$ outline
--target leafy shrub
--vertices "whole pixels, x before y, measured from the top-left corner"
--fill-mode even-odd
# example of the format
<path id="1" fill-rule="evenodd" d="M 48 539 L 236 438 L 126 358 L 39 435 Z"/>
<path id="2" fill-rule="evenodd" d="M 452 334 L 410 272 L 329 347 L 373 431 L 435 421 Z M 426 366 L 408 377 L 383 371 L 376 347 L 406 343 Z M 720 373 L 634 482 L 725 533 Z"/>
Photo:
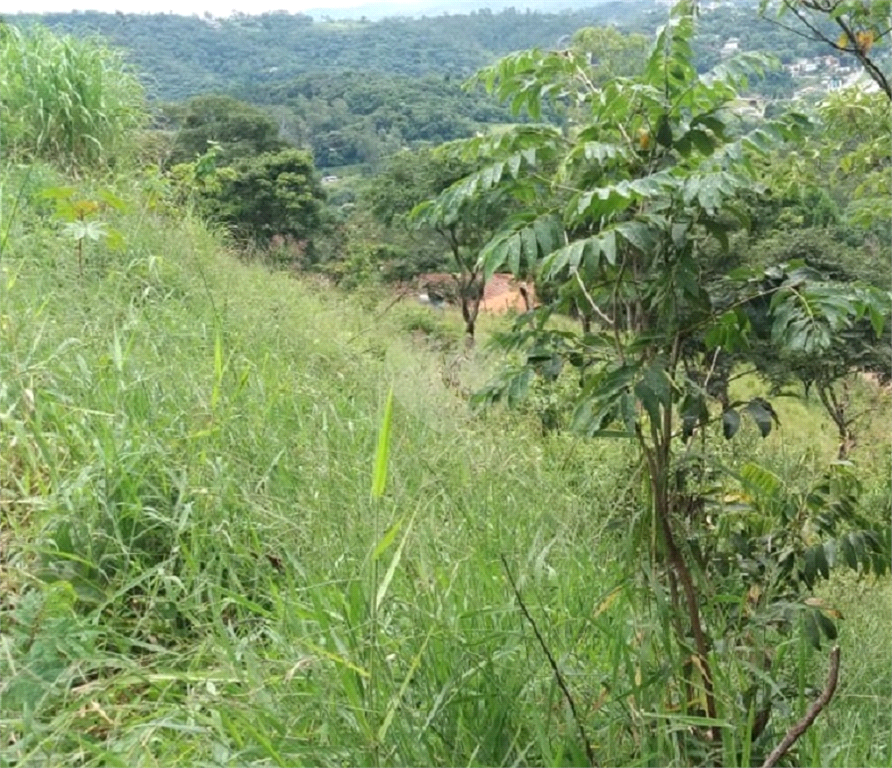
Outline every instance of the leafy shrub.
<path id="1" fill-rule="evenodd" d="M 194 162 L 175 166 L 171 170 L 174 179 L 187 196 L 194 196 L 199 209 L 211 219 L 226 226 L 237 240 L 257 246 L 278 250 L 295 253 L 302 258 L 312 256 L 312 239 L 324 226 L 323 206 L 325 194 L 308 152 L 296 150 L 266 153 L 241 161 L 234 166 L 216 167 L 220 149 L 215 146 Z"/>

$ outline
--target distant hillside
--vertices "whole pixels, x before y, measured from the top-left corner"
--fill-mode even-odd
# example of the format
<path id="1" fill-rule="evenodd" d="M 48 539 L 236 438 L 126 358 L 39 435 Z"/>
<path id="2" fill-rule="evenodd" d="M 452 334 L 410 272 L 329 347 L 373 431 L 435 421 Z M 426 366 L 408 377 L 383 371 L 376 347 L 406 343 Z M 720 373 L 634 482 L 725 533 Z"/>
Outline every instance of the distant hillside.
<path id="1" fill-rule="evenodd" d="M 192 16 L 80 13 L 6 16 L 7 21 L 14 24 L 42 23 L 54 29 L 79 35 L 100 34 L 129 52 L 130 60 L 142 76 L 152 96 L 160 100 L 177 100 L 212 91 L 235 93 L 286 81 L 311 72 L 353 70 L 417 77 L 428 75 L 463 78 L 507 52 L 534 47 L 554 47 L 580 27 L 613 23 L 622 28 L 653 28 L 643 17 L 656 6 L 647 0 L 628 0 L 560 13 L 537 13 L 510 9 L 496 13 L 488 11 L 428 18 L 392 18 L 375 22 L 361 21 L 320 22 L 305 14 L 271 13 L 258 16 L 238 15 L 225 19 Z"/>
<path id="2" fill-rule="evenodd" d="M 410 18 L 315 20 L 311 15 L 277 12 L 258 15 L 237 14 L 225 19 L 167 14 L 107 14 L 96 12 L 7 16 L 7 21 L 17 25 L 40 24 L 79 36 L 99 34 L 124 50 L 155 102 L 173 102 L 208 93 L 226 94 L 262 106 L 277 121 L 283 138 L 313 151 L 318 168 L 361 166 L 367 171 L 401 148 L 432 144 L 472 135 L 483 126 L 511 122 L 519 118 L 482 92 L 467 93 L 460 86 L 470 74 L 510 52 L 534 47 L 553 48 L 566 46 L 575 31 L 583 27 L 612 25 L 623 31 L 650 34 L 667 19 L 668 7 L 653 0 L 615 0 L 581 9 L 547 13 L 513 8 Z M 697 66 L 703 71 L 721 61 L 726 43 L 733 37 L 735 48 L 774 52 L 783 60 L 822 54 L 822 46 L 759 18 L 755 8 L 731 3 L 702 14 L 694 47 Z M 752 87 L 768 98 L 790 95 L 795 85 L 788 73 L 779 70 Z M 528 0 L 528 4 L 557 9 L 565 0 Z M 440 6 L 449 0 L 423 0 L 413 8 Z M 389 7 L 386 2 L 370 6 L 382 11 Z M 177 124 L 159 123 L 174 131 Z"/>
<path id="3" fill-rule="evenodd" d="M 364 17 L 371 20 L 377 20 L 389 17 L 413 17 L 450 14 L 469 14 L 477 11 L 486 10 L 497 12 L 512 9 L 522 12 L 529 10 L 542 13 L 554 14 L 569 10 L 589 9 L 599 5 L 624 3 L 624 0 L 418 0 L 410 4 L 384 0 L 380 2 L 365 2 L 349 8 L 334 8 L 322 6 L 306 10 L 306 14 L 318 19 L 328 17 L 334 19 L 359 19 Z"/>

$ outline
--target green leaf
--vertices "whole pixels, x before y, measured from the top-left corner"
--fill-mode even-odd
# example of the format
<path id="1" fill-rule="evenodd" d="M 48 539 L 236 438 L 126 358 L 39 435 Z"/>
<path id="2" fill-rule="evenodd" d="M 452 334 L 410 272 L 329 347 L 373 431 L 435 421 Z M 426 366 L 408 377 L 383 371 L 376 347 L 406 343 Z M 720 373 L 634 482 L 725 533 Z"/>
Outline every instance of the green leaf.
<path id="1" fill-rule="evenodd" d="M 881 338 L 886 321 L 886 319 L 882 311 L 873 303 L 869 305 L 868 310 L 871 325 L 877 338 Z"/>
<path id="2" fill-rule="evenodd" d="M 820 629 L 829 640 L 835 640 L 838 636 L 838 630 L 835 622 L 822 611 L 816 609 L 815 614 Z"/>
<path id="3" fill-rule="evenodd" d="M 390 446 L 390 440 L 392 421 L 393 397 L 393 389 L 391 386 L 388 393 L 379 433 L 372 482 L 371 495 L 374 500 L 383 496 L 386 484 L 387 469 Z"/>
<path id="4" fill-rule="evenodd" d="M 767 402 L 760 398 L 754 398 L 745 406 L 744 411 L 748 413 L 753 419 L 757 425 L 763 438 L 767 437 L 771 431 L 773 423 L 776 419 L 773 408 Z"/>
<path id="5" fill-rule="evenodd" d="M 534 374 L 533 370 L 529 368 L 525 368 L 519 372 L 519 374 L 511 378 L 506 389 L 506 398 L 509 406 L 514 407 L 526 397 Z"/>
<path id="6" fill-rule="evenodd" d="M 821 647 L 822 634 L 816 618 L 815 611 L 808 610 L 803 613 L 802 624 L 803 633 L 806 639 L 814 648 L 819 650 Z"/>
<path id="7" fill-rule="evenodd" d="M 569 266 L 571 270 L 577 269 L 582 261 L 586 247 L 591 245 L 591 240 L 583 240 L 575 241 L 555 251 L 547 258 L 543 264 L 543 273 L 546 280 L 550 279 L 556 276 L 560 271 Z"/>
<path id="8" fill-rule="evenodd" d="M 616 233 L 612 230 L 608 230 L 601 235 L 597 241 L 600 252 L 611 266 L 615 266 L 617 260 Z"/>
<path id="9" fill-rule="evenodd" d="M 519 274 L 520 270 L 522 243 L 520 235 L 515 233 L 506 240 L 507 258 L 507 265 L 509 272 L 515 275 Z"/>
<path id="10" fill-rule="evenodd" d="M 653 426 L 659 425 L 660 421 L 660 402 L 657 395 L 643 379 L 635 384 L 634 391 L 636 396 L 647 413 Z"/>
<path id="11" fill-rule="evenodd" d="M 107 228 L 105 235 L 105 244 L 110 250 L 119 251 L 125 250 L 126 242 L 123 233 L 115 228 Z"/>
<path id="12" fill-rule="evenodd" d="M 643 221 L 633 221 L 621 222 L 614 230 L 618 235 L 639 251 L 643 253 L 648 253 L 652 250 L 657 239 L 651 226 Z"/>
<path id="13" fill-rule="evenodd" d="M 522 263 L 529 269 L 536 263 L 538 255 L 538 241 L 534 222 L 532 226 L 528 226 L 520 230 L 519 237 L 521 244 L 521 248 L 524 259 Z M 521 263 L 519 262 L 517 268 L 511 272 L 516 275 L 521 274 Z"/>
<path id="14" fill-rule="evenodd" d="M 417 505 L 411 515 L 405 531 L 382 579 L 376 590 L 375 605 L 376 610 L 380 609 L 399 563 L 419 509 Z M 394 525 L 393 527 L 394 531 L 398 526 Z"/>
<path id="15" fill-rule="evenodd" d="M 705 156 L 711 155 L 715 149 L 715 141 L 704 131 L 696 129 L 691 129 L 687 135 L 700 153 Z"/>
<path id="16" fill-rule="evenodd" d="M 533 225 L 540 252 L 543 256 L 549 254 L 559 246 L 563 241 L 563 228 L 559 218 L 550 214 L 543 217 L 539 217 L 533 221 Z"/>
<path id="17" fill-rule="evenodd" d="M 738 432 L 740 425 L 740 416 L 736 410 L 732 409 L 729 409 L 724 412 L 722 417 L 723 433 L 725 439 L 730 439 Z"/>
<path id="18" fill-rule="evenodd" d="M 848 536 L 842 536 L 838 542 L 843 559 L 846 565 L 853 570 L 857 570 L 859 565 L 859 557 L 852 542 Z"/>
<path id="19" fill-rule="evenodd" d="M 689 393 L 683 399 L 679 409 L 682 420 L 682 436 L 684 440 L 688 440 L 693 434 L 695 430 L 698 426 L 705 426 L 709 419 L 709 415 L 705 397 L 702 393 Z"/>
<path id="20" fill-rule="evenodd" d="M 656 138 L 658 143 L 664 147 L 671 147 L 673 140 L 672 130 L 668 115 L 664 114 L 659 117 Z"/>
<path id="21" fill-rule="evenodd" d="M 108 190 L 100 190 L 99 195 L 100 199 L 104 201 L 108 205 L 118 211 L 126 211 L 128 207 L 126 202 L 122 199 L 118 197 Z"/>
<path id="22" fill-rule="evenodd" d="M 397 520 L 385 533 L 376 546 L 372 554 L 372 559 L 377 560 L 392 543 L 401 527 L 402 520 Z"/>

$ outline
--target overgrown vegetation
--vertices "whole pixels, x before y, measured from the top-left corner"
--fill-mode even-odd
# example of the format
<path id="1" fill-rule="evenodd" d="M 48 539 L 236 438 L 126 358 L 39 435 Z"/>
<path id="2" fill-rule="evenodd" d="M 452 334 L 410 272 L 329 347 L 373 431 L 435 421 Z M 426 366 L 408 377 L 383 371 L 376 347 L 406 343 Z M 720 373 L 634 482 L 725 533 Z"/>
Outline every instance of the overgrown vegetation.
<path id="1" fill-rule="evenodd" d="M 0 121 L 4 149 L 7 154 L 61 162 L 73 169 L 106 166 L 123 159 L 125 153 L 134 147 L 134 130 L 145 118 L 143 89 L 136 77 L 122 65 L 122 55 L 96 42 L 68 36 L 59 37 L 39 27 L 24 32 L 0 21 L 0 59 L 3 63 L 0 83 L 3 99 L 0 105 Z"/>
<path id="2" fill-rule="evenodd" d="M 589 58 L 584 35 L 576 52 L 518 54 L 480 74 L 490 89 L 530 112 L 532 120 L 439 151 L 399 154 L 355 208 L 328 209 L 309 154 L 280 145 L 257 113 L 236 110 L 258 143 L 198 121 L 192 149 L 173 166 L 153 149 L 120 159 L 140 122 L 121 122 L 93 154 L 82 132 L 102 122 L 97 114 L 58 129 L 75 140 L 42 143 L 38 113 L 1 112 L 4 147 L 0 195 L 0 605 L 0 713 L 3 765 L 459 765 L 762 765 L 825 685 L 828 644 L 842 650 L 838 688 L 782 761 L 790 765 L 886 765 L 890 758 L 889 416 L 889 392 L 862 373 L 883 373 L 890 313 L 877 255 L 887 235 L 876 218 L 889 151 L 875 135 L 877 101 L 856 95 L 813 116 L 739 126 L 729 108 L 753 58 L 702 74 L 691 63 L 695 18 L 680 4 L 645 64 L 619 72 Z M 381 283 L 388 270 L 400 280 L 450 263 L 475 280 L 499 268 L 536 279 L 542 306 L 511 320 L 473 314 L 478 346 L 464 348 L 469 316 L 412 305 Z M 67 68 L 67 44 L 35 31 L 45 57 L 21 70 L 64 105 L 82 81 L 55 77 Z M 111 104 L 127 69 L 101 46 L 77 42 L 113 86 L 84 109 Z M 815 151 L 834 169 L 826 191 L 796 157 Z M 332 286 L 315 271 L 269 271 L 269 264 L 307 267 L 320 258 L 351 292 Z M 812 129 L 846 107 L 860 126 Z M 468 409 L 471 390 L 491 407 Z M 33 39 L 6 27 L 4 41 Z M 19 42 L 2 55 L 19 61 Z"/>

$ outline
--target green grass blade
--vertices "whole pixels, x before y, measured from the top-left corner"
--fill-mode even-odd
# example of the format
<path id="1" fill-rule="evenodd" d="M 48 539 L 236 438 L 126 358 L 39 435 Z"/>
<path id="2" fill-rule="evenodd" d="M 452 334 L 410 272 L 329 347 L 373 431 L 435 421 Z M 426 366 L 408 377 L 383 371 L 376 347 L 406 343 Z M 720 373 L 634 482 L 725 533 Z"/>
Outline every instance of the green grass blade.
<path id="1" fill-rule="evenodd" d="M 392 386 L 388 393 L 387 399 L 379 433 L 374 467 L 371 494 L 373 499 L 378 499 L 383 496 L 386 484 L 387 470 L 391 438 L 393 395 Z"/>

